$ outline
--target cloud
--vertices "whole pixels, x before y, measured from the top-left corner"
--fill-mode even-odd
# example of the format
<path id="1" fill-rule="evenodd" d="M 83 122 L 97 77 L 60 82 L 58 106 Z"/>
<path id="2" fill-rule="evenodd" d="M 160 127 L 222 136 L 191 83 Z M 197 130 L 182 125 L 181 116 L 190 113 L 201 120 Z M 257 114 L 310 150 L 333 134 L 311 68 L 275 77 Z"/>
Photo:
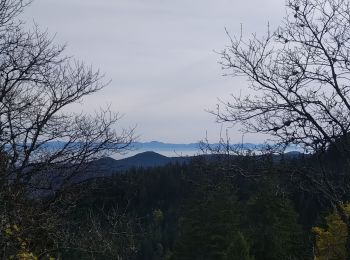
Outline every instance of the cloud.
<path id="1" fill-rule="evenodd" d="M 234 34 L 240 33 L 240 24 L 243 23 L 246 34 L 265 31 L 268 20 L 274 26 L 278 25 L 284 13 L 282 0 L 251 0 L 247 1 L 219 0 L 98 0 L 35 0 L 22 17 L 30 23 L 33 19 L 44 29 L 48 29 L 52 34 L 57 33 L 56 42 L 68 43 L 67 53 L 83 60 L 106 73 L 107 78 L 112 79 L 112 84 L 96 96 L 86 99 L 85 110 L 108 103 L 125 115 L 124 124 L 137 124 L 145 140 L 168 140 L 181 142 L 202 139 L 206 130 L 216 132 L 218 127 L 213 121 L 213 117 L 205 112 L 205 109 L 215 107 L 218 97 L 225 99 L 238 88 L 244 88 L 245 81 L 234 79 L 222 78 L 220 68 L 217 64 L 217 57 L 212 50 L 221 50 L 229 42 L 224 31 L 225 26 Z M 236 136 L 240 140 L 240 133 Z"/>

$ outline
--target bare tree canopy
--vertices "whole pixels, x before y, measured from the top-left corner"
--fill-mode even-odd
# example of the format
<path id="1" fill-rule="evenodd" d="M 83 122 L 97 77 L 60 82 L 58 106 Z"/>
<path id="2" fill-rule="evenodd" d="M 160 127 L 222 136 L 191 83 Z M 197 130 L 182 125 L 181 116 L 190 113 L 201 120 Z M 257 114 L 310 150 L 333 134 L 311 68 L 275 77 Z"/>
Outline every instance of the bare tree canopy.
<path id="1" fill-rule="evenodd" d="M 102 109 L 93 115 L 69 112 L 69 106 L 102 89 L 107 85 L 99 71 L 95 71 L 84 63 L 64 55 L 65 46 L 56 45 L 46 32 L 41 32 L 36 25 L 31 31 L 26 31 L 18 16 L 30 2 L 25 0 L 0 0 L 0 250 L 1 258 L 7 259 L 16 256 L 20 259 L 34 259 L 33 252 L 45 258 L 47 252 L 56 251 L 68 240 L 65 228 L 64 218 L 73 206 L 80 191 L 75 191 L 71 181 L 75 174 L 83 173 L 90 162 L 107 154 L 125 151 L 133 140 L 133 129 L 116 130 L 121 116 L 107 109 Z M 50 196 L 41 196 L 35 191 L 50 190 Z"/>
<path id="2" fill-rule="evenodd" d="M 228 71 L 227 75 L 240 76 L 246 76 L 249 80 L 249 86 L 255 93 L 245 96 L 233 95 L 233 100 L 223 104 L 223 109 L 219 108 L 217 115 L 219 121 L 226 121 L 234 123 L 241 123 L 246 131 L 264 133 L 274 136 L 280 143 L 301 145 L 307 149 L 313 151 L 325 148 L 336 140 L 344 137 L 349 133 L 350 121 L 350 8 L 348 1 L 336 0 L 288 0 L 286 4 L 287 12 L 282 25 L 275 31 L 269 31 L 265 37 L 260 37 L 253 35 L 249 40 L 242 37 L 230 37 L 230 45 L 221 52 L 221 63 L 224 69 Z"/>
<path id="3" fill-rule="evenodd" d="M 312 170 L 312 176 L 303 175 L 304 179 L 310 181 L 316 190 L 339 208 L 350 189 L 348 168 L 350 161 L 349 131 L 350 123 L 350 29 L 350 5 L 349 1 L 331 0 L 287 0 L 286 5 L 286 15 L 281 26 L 274 31 L 269 28 L 265 36 L 259 37 L 254 33 L 251 38 L 246 39 L 242 33 L 237 38 L 228 34 L 231 43 L 220 53 L 221 59 L 220 63 L 228 76 L 247 77 L 250 95 L 232 95 L 232 100 L 219 104 L 216 114 L 218 121 L 241 125 L 244 131 L 268 134 L 278 144 L 287 145 L 296 144 L 318 155 L 324 152 L 336 151 L 342 162 L 347 167 L 340 169 L 325 169 L 326 160 L 322 161 L 322 166 Z"/>
<path id="4" fill-rule="evenodd" d="M 349 199 L 349 187 L 350 145 L 349 140 L 350 114 L 350 1 L 336 0 L 286 0 L 286 7 L 287 11 L 282 25 L 274 31 L 269 30 L 264 37 L 258 37 L 255 33 L 250 39 L 245 39 L 242 34 L 238 37 L 233 37 L 228 33 L 230 44 L 221 53 L 221 64 L 224 70 L 228 71 L 226 75 L 243 76 L 249 79 L 249 87 L 253 93 L 244 95 L 233 95 L 232 101 L 221 103 L 215 113 L 219 122 L 229 122 L 233 124 L 240 124 L 246 132 L 265 133 L 272 137 L 276 143 L 284 145 L 295 144 L 319 156 L 318 166 L 311 170 L 296 170 L 303 183 L 309 183 L 315 193 L 320 194 L 337 209 L 350 234 L 350 219 L 344 209 L 343 202 Z M 338 167 L 327 168 L 327 157 L 319 155 L 326 151 L 328 155 L 331 150 L 336 151 L 338 157 L 343 158 L 339 162 L 346 165 L 342 170 Z M 347 240 L 347 259 L 350 259 L 350 235 Z"/>
<path id="5" fill-rule="evenodd" d="M 78 167 L 109 152 L 121 152 L 131 143 L 133 131 L 129 130 L 117 133 L 115 128 L 119 115 L 106 109 L 99 112 L 94 116 L 79 114 L 67 113 L 66 107 L 73 103 L 81 101 L 85 96 L 90 95 L 100 90 L 106 85 L 100 73 L 69 57 L 64 56 L 64 46 L 55 45 L 46 33 L 41 32 L 36 27 L 30 32 L 24 31 L 20 22 L 16 21 L 16 17 L 28 3 L 27 1 L 9 0 L 0 0 L 0 19 L 0 147 L 8 155 L 10 172 L 16 172 L 18 178 L 23 178 L 29 167 L 34 168 L 54 168 L 71 165 Z"/>

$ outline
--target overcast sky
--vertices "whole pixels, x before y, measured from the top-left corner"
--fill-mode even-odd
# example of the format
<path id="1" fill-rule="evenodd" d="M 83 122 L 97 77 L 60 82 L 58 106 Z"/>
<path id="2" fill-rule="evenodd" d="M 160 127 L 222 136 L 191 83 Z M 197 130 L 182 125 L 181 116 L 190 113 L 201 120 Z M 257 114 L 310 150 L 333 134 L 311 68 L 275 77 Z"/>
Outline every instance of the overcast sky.
<path id="1" fill-rule="evenodd" d="M 137 133 L 142 141 L 156 140 L 179 143 L 194 142 L 204 138 L 207 132 L 210 139 L 216 141 L 220 127 L 215 122 L 215 118 L 204 110 L 216 108 L 217 98 L 228 99 L 230 94 L 238 92 L 246 87 L 245 80 L 221 77 L 222 72 L 217 62 L 219 57 L 213 50 L 222 50 L 228 42 L 224 29 L 225 27 L 233 34 L 238 34 L 242 23 L 245 34 L 265 31 L 268 21 L 273 28 L 279 25 L 284 13 L 284 0 L 35 0 L 22 16 L 30 24 L 37 23 L 43 31 L 47 29 L 51 35 L 56 35 L 55 42 L 68 44 L 66 53 L 82 60 L 105 73 L 107 80 L 111 79 L 111 84 L 99 93 L 86 99 L 84 104 L 73 109 L 91 111 L 107 104 L 111 105 L 112 109 L 125 115 L 120 124 L 125 127 L 137 125 Z M 241 141 L 241 134 L 235 130 L 230 130 L 233 141 Z M 245 141 L 260 142 L 262 137 L 249 136 Z"/>

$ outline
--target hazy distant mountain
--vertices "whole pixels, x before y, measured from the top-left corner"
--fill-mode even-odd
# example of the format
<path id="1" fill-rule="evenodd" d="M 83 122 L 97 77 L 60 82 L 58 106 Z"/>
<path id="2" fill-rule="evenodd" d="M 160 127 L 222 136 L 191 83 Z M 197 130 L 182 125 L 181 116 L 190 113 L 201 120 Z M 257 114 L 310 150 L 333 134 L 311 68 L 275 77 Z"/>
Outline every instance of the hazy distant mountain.
<path id="1" fill-rule="evenodd" d="M 183 144 L 165 143 L 157 141 L 153 141 L 149 142 L 137 142 L 133 143 L 133 146 L 137 151 L 138 149 L 145 150 L 159 151 L 164 150 L 178 150 L 182 151 L 191 150 L 191 151 L 195 150 L 200 151 L 201 147 L 201 143 L 200 142 L 196 143 Z M 247 149 L 260 149 L 267 145 L 259 144 L 248 143 L 244 143 L 242 144 L 232 144 L 231 146 L 233 147 Z M 215 144 L 210 144 L 210 146 L 215 147 L 219 145 L 218 143 L 213 143 Z"/>
<path id="2" fill-rule="evenodd" d="M 167 143 L 156 141 L 152 141 L 150 142 L 136 142 L 132 143 L 132 151 L 126 155 L 128 156 L 135 155 L 138 153 L 149 151 L 160 153 L 169 157 L 179 156 L 183 154 L 188 155 L 196 155 L 201 153 L 201 148 L 203 145 L 199 142 L 195 143 L 181 144 Z M 237 143 L 235 144 L 230 144 L 231 148 L 236 148 L 250 150 L 261 150 L 267 147 L 267 144 L 241 143 Z M 53 142 L 46 143 L 44 147 L 54 149 L 59 149 L 66 144 L 62 141 L 51 141 Z M 289 146 L 287 150 L 288 152 L 293 151 L 300 151 L 301 149 L 296 146 Z M 219 146 L 218 142 L 217 143 L 209 144 L 209 146 L 214 148 Z M 74 143 L 70 146 L 79 145 L 79 143 Z"/>
<path id="3" fill-rule="evenodd" d="M 183 144 L 165 143 L 157 141 L 152 141 L 150 142 L 135 142 L 132 144 L 133 148 L 137 151 L 139 150 L 144 151 L 176 151 L 197 151 L 199 152 L 201 148 L 201 143 L 199 142 L 195 143 Z M 236 148 L 250 150 L 261 150 L 267 147 L 267 145 L 265 144 L 243 143 L 235 143 L 237 144 L 233 144 L 229 145 L 233 148 Z M 291 146 L 286 150 L 291 151 L 298 151 L 301 149 L 299 149 L 295 146 Z M 214 148 L 220 145 L 218 143 L 209 144 L 209 145 Z"/>
<path id="4" fill-rule="evenodd" d="M 148 150 L 193 150 L 199 150 L 200 148 L 200 143 L 179 144 L 169 143 L 165 143 L 157 141 L 153 141 L 149 142 L 135 142 L 134 141 L 133 146 L 135 149 Z"/>

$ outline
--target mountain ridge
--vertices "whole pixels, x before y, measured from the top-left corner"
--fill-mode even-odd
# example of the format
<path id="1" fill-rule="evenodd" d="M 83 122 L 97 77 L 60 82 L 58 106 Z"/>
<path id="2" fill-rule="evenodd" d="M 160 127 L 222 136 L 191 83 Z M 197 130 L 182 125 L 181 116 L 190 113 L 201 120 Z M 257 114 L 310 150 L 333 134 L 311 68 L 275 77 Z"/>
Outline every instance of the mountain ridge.
<path id="1" fill-rule="evenodd" d="M 106 177 L 119 172 L 123 172 L 128 170 L 132 168 L 145 168 L 165 166 L 165 165 L 179 163 L 181 164 L 188 163 L 195 158 L 198 158 L 198 156 L 205 156 L 207 159 L 212 157 L 219 156 L 216 154 L 206 154 L 190 156 L 186 156 L 168 157 L 153 151 L 147 151 L 136 154 L 132 156 L 121 159 L 114 159 L 110 157 L 104 157 L 93 162 L 89 165 L 88 170 L 84 174 L 86 178 L 101 177 Z M 303 154 L 297 151 L 292 151 L 284 154 L 287 158 L 294 158 Z M 279 155 L 276 155 L 276 158 L 279 158 Z"/>
<path id="2" fill-rule="evenodd" d="M 168 164 L 183 163 L 188 163 L 194 156 L 178 157 L 168 157 L 153 151 L 145 151 L 132 156 L 121 159 L 116 159 L 109 157 L 104 157 L 95 161 L 90 163 L 87 171 L 80 175 L 80 177 L 85 176 L 86 179 L 97 177 L 106 177 L 119 172 L 123 172 L 132 168 L 146 168 L 164 166 Z"/>

